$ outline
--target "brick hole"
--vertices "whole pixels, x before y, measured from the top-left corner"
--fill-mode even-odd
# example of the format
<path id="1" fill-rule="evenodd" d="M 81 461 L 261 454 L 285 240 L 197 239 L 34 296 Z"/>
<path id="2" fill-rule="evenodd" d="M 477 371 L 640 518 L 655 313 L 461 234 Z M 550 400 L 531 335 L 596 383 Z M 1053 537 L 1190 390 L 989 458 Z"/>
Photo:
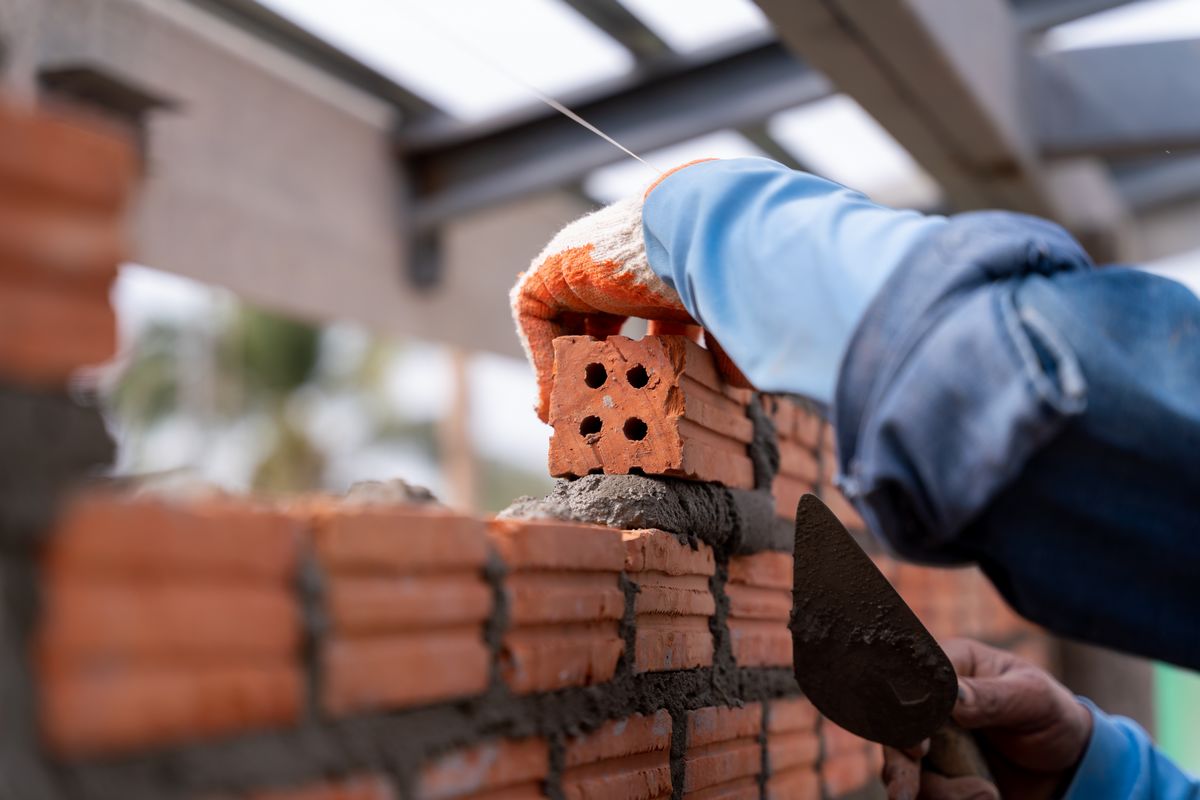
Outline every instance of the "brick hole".
<path id="1" fill-rule="evenodd" d="M 579 431 L 582 436 L 586 436 L 599 433 L 602 428 L 602 420 L 597 416 L 592 415 L 584 418 L 581 422 L 579 427 Z"/>
<path id="2" fill-rule="evenodd" d="M 632 475 L 636 475 L 645 476 L 646 474 L 642 467 L 633 466 L 628 469 L 628 474 Z"/>
<path id="3" fill-rule="evenodd" d="M 599 388 L 604 385 L 607 379 L 607 371 L 603 364 L 593 362 L 585 366 L 585 384 L 591 388 Z"/>
<path id="4" fill-rule="evenodd" d="M 634 388 L 640 389 L 646 386 L 649 380 L 649 376 L 646 369 L 643 365 L 639 364 L 627 370 L 626 375 L 628 383 Z"/>
<path id="5" fill-rule="evenodd" d="M 636 417 L 631 417 L 624 422 L 623 431 L 626 438 L 632 441 L 638 441 L 642 440 L 646 437 L 648 430 L 647 423 Z"/>

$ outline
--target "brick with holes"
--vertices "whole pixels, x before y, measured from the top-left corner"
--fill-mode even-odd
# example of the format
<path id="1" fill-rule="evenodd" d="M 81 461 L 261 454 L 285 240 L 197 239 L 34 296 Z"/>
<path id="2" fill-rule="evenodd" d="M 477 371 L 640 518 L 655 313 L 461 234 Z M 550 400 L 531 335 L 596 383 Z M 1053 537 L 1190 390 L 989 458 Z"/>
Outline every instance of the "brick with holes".
<path id="1" fill-rule="evenodd" d="M 760 703 L 751 703 L 741 707 L 707 707 L 687 712 L 687 748 L 684 758 L 684 774 L 683 797 L 693 800 L 714 797 L 752 800 L 761 796 L 758 778 L 762 770 L 762 707 Z"/>
<path id="2" fill-rule="evenodd" d="M 388 504 L 362 506 L 330 500 L 313 502 L 302 512 L 312 520 L 315 556 L 326 577 L 324 594 L 330 626 L 322 647 L 323 669 L 322 702 L 328 712 L 340 715 L 372 709 L 407 707 L 479 694 L 487 687 L 491 660 L 482 627 L 493 609 L 492 593 L 482 573 L 488 555 L 484 523 L 436 506 Z"/>
<path id="3" fill-rule="evenodd" d="M 488 539 L 508 571 L 504 580 L 508 622 L 501 649 L 500 673 L 511 690 L 520 694 L 604 683 L 612 678 L 625 646 L 618 627 L 625 612 L 625 597 L 620 585 L 620 573 L 626 559 L 621 530 L 548 520 L 494 520 L 488 527 Z"/>
<path id="4" fill-rule="evenodd" d="M 652 714 L 638 715 L 606 723 L 593 732 L 568 739 L 565 745 L 562 781 L 563 796 L 569 800 L 591 800 L 595 798 L 624 798 L 628 800 L 663 800 L 672 796 L 670 755 L 672 724 L 670 713 L 664 709 Z"/>
<path id="5" fill-rule="evenodd" d="M 792 666 L 792 640 L 788 625 L 792 603 L 793 562 L 791 554 L 778 551 L 731 557 L 725 592 L 729 599 L 728 626 L 735 660 L 741 667 Z"/>
<path id="6" fill-rule="evenodd" d="M 708 582 L 716 570 L 713 549 L 705 543 L 690 544 L 669 533 L 658 530 L 626 531 L 623 536 L 626 549 L 625 572 L 639 589 L 635 601 L 636 633 L 635 672 L 662 671 L 711 666 L 713 661 L 713 640 L 709 622 L 715 610 L 715 602 Z"/>
<path id="7" fill-rule="evenodd" d="M 550 404 L 550 422 L 554 428 L 549 455 L 550 473 L 558 478 L 593 473 L 623 474 L 635 472 L 717 482 L 736 488 L 753 489 L 754 470 L 746 449 L 753 436 L 753 426 L 745 411 L 750 393 L 724 385 L 716 370 L 710 353 L 683 336 L 647 336 L 637 342 L 617 335 L 601 341 L 587 336 L 568 336 L 555 339 L 555 381 Z"/>

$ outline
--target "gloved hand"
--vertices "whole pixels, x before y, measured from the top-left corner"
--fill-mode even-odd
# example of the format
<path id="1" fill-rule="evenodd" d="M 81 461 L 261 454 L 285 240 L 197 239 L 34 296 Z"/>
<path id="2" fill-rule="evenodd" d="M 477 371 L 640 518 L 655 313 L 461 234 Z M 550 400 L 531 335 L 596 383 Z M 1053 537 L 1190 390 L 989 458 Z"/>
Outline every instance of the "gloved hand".
<path id="1" fill-rule="evenodd" d="M 676 291 L 655 274 L 648 263 L 643 234 L 642 212 L 644 197 L 664 178 L 660 178 L 642 195 L 617 202 L 570 223 L 557 234 L 519 278 L 510 295 L 512 311 L 523 346 L 535 369 L 538 387 L 537 414 L 546 422 L 553 379 L 553 341 L 557 336 L 587 334 L 600 338 L 616 334 L 629 316 L 652 320 L 651 333 L 683 333 L 696 338 L 699 331 Z M 718 369 L 733 385 L 750 385 L 709 336 L 705 342 L 717 356 Z"/>

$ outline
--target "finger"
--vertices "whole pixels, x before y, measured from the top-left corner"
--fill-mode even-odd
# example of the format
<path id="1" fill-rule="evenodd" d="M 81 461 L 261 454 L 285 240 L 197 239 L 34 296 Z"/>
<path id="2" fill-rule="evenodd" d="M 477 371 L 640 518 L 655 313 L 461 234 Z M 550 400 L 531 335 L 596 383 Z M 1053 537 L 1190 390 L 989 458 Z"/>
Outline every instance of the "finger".
<path id="1" fill-rule="evenodd" d="M 943 642 L 943 648 L 959 676 L 974 677 L 982 677 L 999 675 L 1006 671 L 1016 660 L 1012 654 L 983 644 L 972 639 L 956 638 Z"/>
<path id="2" fill-rule="evenodd" d="M 1035 669 L 1012 670 L 997 677 L 973 678 L 961 678 L 959 682 L 959 696 L 952 713 L 955 720 L 965 728 L 1017 728 L 1041 717 L 1053 703 L 1054 680 L 1047 674 Z"/>
<path id="3" fill-rule="evenodd" d="M 933 772 L 925 771 L 920 774 L 920 790 L 919 799 L 924 800 L 1000 800 L 1000 793 L 996 786 L 983 778 L 975 777 L 948 778 Z"/>
<path id="4" fill-rule="evenodd" d="M 884 746 L 883 751 L 884 764 L 881 773 L 881 778 L 886 787 L 889 800 L 914 800 L 920 787 L 920 775 L 919 760 L 912 757 L 906 752 Z"/>

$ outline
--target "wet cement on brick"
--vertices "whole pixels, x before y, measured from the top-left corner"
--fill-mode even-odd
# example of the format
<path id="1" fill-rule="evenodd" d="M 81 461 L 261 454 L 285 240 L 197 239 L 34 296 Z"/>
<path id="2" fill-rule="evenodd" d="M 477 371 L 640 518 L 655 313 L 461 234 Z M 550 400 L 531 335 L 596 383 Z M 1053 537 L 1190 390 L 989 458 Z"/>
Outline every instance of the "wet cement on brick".
<path id="1" fill-rule="evenodd" d="M 550 494 L 542 498 L 520 497 L 499 514 L 500 518 L 555 519 L 589 523 L 627 530 L 654 528 L 695 537 L 717 549 L 742 554 L 771 550 L 790 552 L 792 548 L 791 524 L 776 517 L 774 500 L 768 492 L 732 489 L 716 484 L 695 482 L 676 478 L 635 475 L 591 475 L 572 480 L 558 479 Z"/>
<path id="2" fill-rule="evenodd" d="M 755 485 L 755 489 L 769 492 L 780 465 L 780 456 L 777 433 L 774 423 L 763 406 L 761 396 L 756 394 L 748 405 L 747 414 L 753 424 L 753 437 L 747 451 L 753 465 Z"/>

